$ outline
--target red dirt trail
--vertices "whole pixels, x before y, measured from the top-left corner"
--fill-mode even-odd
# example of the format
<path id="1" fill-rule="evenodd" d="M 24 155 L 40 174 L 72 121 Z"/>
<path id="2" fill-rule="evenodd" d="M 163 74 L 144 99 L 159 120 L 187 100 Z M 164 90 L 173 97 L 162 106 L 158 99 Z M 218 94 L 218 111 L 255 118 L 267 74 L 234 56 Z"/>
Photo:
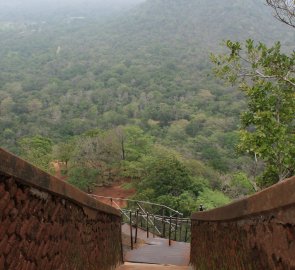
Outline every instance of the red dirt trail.
<path id="1" fill-rule="evenodd" d="M 130 180 L 122 179 L 109 186 L 97 187 L 96 187 L 92 193 L 94 195 L 116 198 L 124 199 L 129 198 L 135 194 L 137 190 L 133 189 L 124 189 L 122 186 L 127 183 L 130 183 Z M 65 169 L 65 164 L 61 162 L 57 161 L 54 161 L 51 163 L 54 168 L 55 173 L 55 177 L 56 177 L 64 181 L 66 181 L 68 177 L 62 174 L 62 169 Z M 116 208 L 118 208 L 114 203 L 112 204 L 110 199 L 98 198 L 96 199 L 104 203 L 112 206 Z M 122 201 L 116 200 L 116 205 L 117 203 L 120 208 L 127 206 L 125 201 Z"/>
<path id="2" fill-rule="evenodd" d="M 95 195 L 107 197 L 118 198 L 124 199 L 129 198 L 132 196 L 136 193 L 135 189 L 125 189 L 121 186 L 124 184 L 130 182 L 130 181 L 121 180 L 121 181 L 114 183 L 110 186 L 103 187 L 99 187 L 95 188 L 92 194 Z M 111 206 L 116 207 L 116 205 L 112 204 L 111 200 L 110 199 L 100 198 L 96 198 L 100 201 Z M 115 203 L 120 207 L 126 207 L 126 202 L 124 201 L 115 200 Z"/>

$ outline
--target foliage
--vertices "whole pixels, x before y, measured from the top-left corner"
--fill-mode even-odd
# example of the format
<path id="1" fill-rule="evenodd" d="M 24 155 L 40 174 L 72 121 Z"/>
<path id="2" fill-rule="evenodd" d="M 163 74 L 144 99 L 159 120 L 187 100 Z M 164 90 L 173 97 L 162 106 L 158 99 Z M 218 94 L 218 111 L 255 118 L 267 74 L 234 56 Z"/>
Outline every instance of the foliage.
<path id="1" fill-rule="evenodd" d="M 267 16 L 267 8 L 255 0 L 201 1 L 190 0 L 186 1 L 154 0 L 147 1 L 122 15 L 103 20 L 94 9 L 84 7 L 76 8 L 75 12 L 84 14 L 85 18 L 80 20 L 51 11 L 27 18 L 16 12 L 5 19 L 0 19 L 0 145 L 17 153 L 28 146 L 15 143 L 25 138 L 31 138 L 38 134 L 51 139 L 54 150 L 52 156 L 50 148 L 45 155 L 27 154 L 33 163 L 45 168 L 49 160 L 56 159 L 67 163 L 69 180 L 84 189 L 97 183 L 107 183 L 121 176 L 131 177 L 139 188 L 139 195 L 149 200 L 168 202 L 187 214 L 197 208 L 197 200 L 201 195 L 212 207 L 213 203 L 205 196 L 209 191 L 217 198 L 215 191 L 222 188 L 221 176 L 242 170 L 250 176 L 255 177 L 248 157 L 238 156 L 234 149 L 237 139 L 238 114 L 246 108 L 244 96 L 231 86 L 223 86 L 210 73 L 210 65 L 207 51 L 214 50 L 221 39 L 257 37 L 268 43 L 276 39 L 281 39 L 285 51 L 293 50 L 294 33 L 274 24 L 271 16 Z M 259 53 L 274 54 L 285 61 L 283 66 L 273 61 L 264 75 L 276 71 L 276 78 L 269 78 L 271 83 L 278 78 L 285 86 L 293 82 L 291 72 L 286 74 L 289 59 L 275 50 L 269 53 L 263 49 Z M 258 63 L 266 68 L 272 58 L 267 57 Z M 270 93 L 266 84 L 261 84 L 264 92 Z M 234 47 L 233 60 L 238 49 Z M 35 151 L 33 146 L 27 153 Z M 262 177 L 261 184 L 267 179 Z"/>
<path id="2" fill-rule="evenodd" d="M 255 191 L 253 184 L 247 177 L 244 173 L 237 173 L 233 175 L 230 184 L 231 188 L 235 190 L 236 191 L 236 195 L 248 195 L 254 193 Z"/>
<path id="3" fill-rule="evenodd" d="M 145 175 L 141 181 L 138 190 L 150 188 L 154 190 L 156 197 L 160 196 L 164 194 L 176 197 L 180 195 L 185 187 L 191 186 L 192 182 L 187 170 L 182 163 L 172 156 L 164 156 L 160 157 L 156 157 L 147 165 Z"/>
<path id="4" fill-rule="evenodd" d="M 55 159 L 61 162 L 64 162 L 66 166 L 66 170 L 67 169 L 69 161 L 72 159 L 76 146 L 76 140 L 72 139 L 65 142 L 61 142 L 54 147 L 53 154 L 54 159 Z"/>
<path id="5" fill-rule="evenodd" d="M 192 179 L 192 184 L 189 189 L 191 193 L 193 193 L 196 197 L 199 196 L 202 191 L 204 191 L 204 189 L 209 189 L 211 188 L 210 183 L 207 179 L 203 178 L 196 177 Z"/>
<path id="6" fill-rule="evenodd" d="M 238 148 L 242 152 L 246 152 L 256 158 L 261 158 L 266 164 L 266 175 L 270 171 L 277 176 L 274 179 L 280 180 L 294 173 L 295 163 L 294 164 L 295 150 L 294 117 L 295 113 L 295 97 L 294 93 L 295 85 L 294 69 L 295 59 L 295 52 L 288 56 L 281 52 L 280 42 L 269 48 L 263 43 L 255 45 L 253 40 L 247 40 L 244 50 L 239 42 L 234 43 L 229 40 L 226 44 L 230 52 L 228 55 L 212 56 L 212 60 L 216 64 L 215 68 L 216 74 L 226 79 L 232 83 L 237 82 L 247 98 L 248 104 L 248 110 L 242 114 L 241 120 L 240 141 Z"/>
<path id="7" fill-rule="evenodd" d="M 99 176 L 101 172 L 97 169 L 88 168 L 82 167 L 75 167 L 70 170 L 68 177 L 69 175 L 68 182 L 71 184 L 86 192 L 89 192 L 97 182 Z"/>
<path id="8" fill-rule="evenodd" d="M 166 205 L 181 212 L 185 215 L 188 216 L 198 208 L 198 199 L 204 191 L 211 190 L 210 183 L 208 180 L 198 177 L 192 177 L 188 168 L 185 164 L 185 160 L 182 158 L 162 147 L 161 151 L 156 151 L 152 156 L 146 157 L 142 160 L 142 174 L 143 176 L 141 180 L 137 182 L 136 188 L 137 192 L 135 198 L 138 199 L 155 202 Z M 221 199 L 215 203 L 221 205 L 223 202 Z M 224 196 L 224 203 L 229 202 L 225 200 L 226 196 Z M 212 204 L 209 200 L 210 208 Z M 222 196 L 218 194 L 220 198 Z"/>
<path id="9" fill-rule="evenodd" d="M 215 70 L 216 74 L 223 78 L 227 79 L 231 83 L 239 82 L 242 83 L 250 83 L 246 80 L 249 78 L 254 83 L 261 80 L 266 83 L 273 83 L 280 86 L 285 85 L 289 87 L 295 86 L 295 73 L 294 68 L 295 56 L 294 52 L 289 56 L 281 52 L 281 43 L 277 42 L 272 46 L 268 48 L 264 43 L 260 42 L 256 45 L 252 39 L 248 39 L 245 44 L 244 48 L 240 42 L 233 42 L 228 40 L 225 44 L 229 52 L 228 54 L 216 56 L 212 54 L 211 58 L 215 65 Z"/>
<path id="10" fill-rule="evenodd" d="M 151 148 L 153 142 L 152 137 L 145 134 L 143 130 L 137 126 L 126 126 L 122 128 L 121 135 L 123 145 L 124 149 L 124 157 L 123 159 L 127 161 L 136 161 L 139 159 L 143 156 L 148 154 Z"/>
<path id="11" fill-rule="evenodd" d="M 257 178 L 257 182 L 258 186 L 265 188 L 266 188 L 276 183 L 280 180 L 278 176 L 277 170 L 276 166 L 269 166 L 267 170 L 261 175 Z"/>
<path id="12" fill-rule="evenodd" d="M 118 173 L 116 172 L 120 166 L 121 158 L 122 160 L 121 151 L 121 147 L 117 135 L 114 130 L 103 131 L 99 130 L 89 130 L 81 136 L 76 137 L 75 142 L 75 147 L 70 158 L 69 175 L 71 175 L 73 170 L 74 176 L 76 173 L 75 169 L 79 167 L 79 175 L 83 178 L 87 178 L 88 174 L 87 170 L 96 172 L 97 170 L 101 173 L 94 178 L 92 176 L 91 180 L 90 185 L 94 184 L 96 178 L 96 183 L 105 184 L 112 182 L 116 179 Z M 83 172 L 85 174 L 82 176 Z M 81 180 L 82 182 L 85 180 Z"/>
<path id="13" fill-rule="evenodd" d="M 275 38 L 283 40 L 286 48 L 293 44 L 294 36 L 292 31 L 282 31 L 280 25 L 275 25 L 271 16 L 267 16 L 267 8 L 253 0 L 205 1 L 183 1 L 174 2 L 161 0 L 159 1 L 148 1 L 130 11 L 103 22 L 94 9 L 76 8 L 76 12 L 86 12 L 83 20 L 66 19 L 56 19 L 57 14 L 50 11 L 26 19 L 19 13 L 15 13 L 6 20 L 0 20 L 0 55 L 1 59 L 0 90 L 0 145 L 16 153 L 20 151 L 15 142 L 24 137 L 31 137 L 38 133 L 50 138 L 56 143 L 62 143 L 93 129 L 107 130 L 122 126 L 139 126 L 147 137 L 154 136 L 157 143 L 173 148 L 184 155 L 210 164 L 216 170 L 223 173 L 239 169 L 245 160 L 236 158 L 233 148 L 234 142 L 229 140 L 229 145 L 224 145 L 222 137 L 215 136 L 218 132 L 225 135 L 231 134 L 236 130 L 238 122 L 237 116 L 244 107 L 243 97 L 232 88 L 221 86 L 210 73 L 210 63 L 208 63 L 208 50 L 214 50 L 222 38 L 234 38 L 259 37 L 268 42 Z M 136 160 L 140 149 L 130 145 L 130 153 L 125 157 Z M 202 137 L 207 139 L 206 145 L 216 152 L 212 156 L 207 147 L 194 147 Z M 207 15 L 214 9 L 215 15 L 208 20 Z"/>
<path id="14" fill-rule="evenodd" d="M 122 161 L 121 166 L 122 164 L 122 168 L 121 175 L 124 177 L 130 178 L 136 180 L 140 179 L 143 174 L 144 170 L 143 165 L 144 167 L 142 160 L 138 160 L 140 161 L 134 161 L 130 162 Z"/>
<path id="15" fill-rule="evenodd" d="M 118 140 L 116 135 L 113 130 L 109 130 L 100 134 L 86 133 L 82 136 L 77 139 L 77 145 L 74 157 L 73 158 L 76 163 L 93 168 L 102 167 L 120 162 L 121 158 L 121 148 Z"/>
<path id="16" fill-rule="evenodd" d="M 208 189 L 205 189 L 201 192 L 199 197 L 197 198 L 196 205 L 200 205 L 202 204 L 205 208 L 207 210 L 218 207 L 222 206 L 231 202 L 231 200 L 220 191 L 216 190 L 212 190 L 207 188 Z"/>
<path id="17" fill-rule="evenodd" d="M 32 137 L 27 137 L 23 138 L 19 141 L 20 153 L 23 158 L 32 163 L 38 167 L 44 170 L 49 172 L 50 170 L 50 163 L 52 160 L 52 148 L 53 144 L 51 140 L 47 138 L 40 136 L 36 136 Z"/>
<path id="18" fill-rule="evenodd" d="M 295 5 L 294 1 L 290 0 L 266 0 L 267 4 L 273 8 L 275 12 L 275 14 L 274 16 L 280 21 L 290 26 L 295 28 Z"/>
<path id="19" fill-rule="evenodd" d="M 132 182 L 128 183 L 129 182 L 125 183 L 122 185 L 121 184 L 121 188 L 123 188 L 125 190 L 129 190 L 134 188 L 134 184 Z"/>

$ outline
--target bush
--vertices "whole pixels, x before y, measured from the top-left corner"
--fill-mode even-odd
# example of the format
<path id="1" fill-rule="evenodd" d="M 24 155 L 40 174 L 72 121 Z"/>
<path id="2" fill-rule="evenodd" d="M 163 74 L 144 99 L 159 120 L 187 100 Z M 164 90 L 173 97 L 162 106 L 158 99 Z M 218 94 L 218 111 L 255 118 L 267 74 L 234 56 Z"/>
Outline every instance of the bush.
<path id="1" fill-rule="evenodd" d="M 247 178 L 246 174 L 242 173 L 238 173 L 234 174 L 230 183 L 231 189 L 234 189 L 238 195 L 248 195 L 254 193 L 255 191 L 254 187 L 250 180 Z"/>
<path id="2" fill-rule="evenodd" d="M 153 189 L 155 192 L 155 196 L 158 197 L 164 195 L 178 196 L 183 193 L 184 190 L 189 188 L 192 184 L 192 180 L 185 166 L 175 157 L 171 155 L 162 155 L 149 160 L 145 172 L 145 176 L 139 184 L 139 190 L 143 190 L 149 188 Z"/>
<path id="3" fill-rule="evenodd" d="M 78 167 L 70 169 L 68 182 L 78 188 L 87 192 L 92 189 L 97 182 L 100 171 L 97 169 L 85 168 Z"/>
<path id="4" fill-rule="evenodd" d="M 222 206 L 227 204 L 231 202 L 231 199 L 223 194 L 222 192 L 216 190 L 212 190 L 208 188 L 205 188 L 200 194 L 198 198 L 197 199 L 197 205 L 198 205 L 202 204 L 205 208 L 206 210 Z"/>
<path id="5" fill-rule="evenodd" d="M 279 180 L 278 169 L 273 166 L 268 166 L 265 170 L 265 171 L 262 175 L 257 178 L 257 182 L 258 186 L 262 188 L 266 188 L 278 182 Z"/>

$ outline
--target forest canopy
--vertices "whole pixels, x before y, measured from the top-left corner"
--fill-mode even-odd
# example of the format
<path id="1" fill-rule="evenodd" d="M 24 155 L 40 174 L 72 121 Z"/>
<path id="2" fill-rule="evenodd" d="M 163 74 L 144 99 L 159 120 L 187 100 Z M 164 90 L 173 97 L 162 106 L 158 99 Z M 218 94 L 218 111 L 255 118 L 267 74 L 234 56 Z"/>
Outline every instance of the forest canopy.
<path id="1" fill-rule="evenodd" d="M 285 26 L 272 17 L 271 10 L 262 1 L 254 0 L 203 1 L 199 0 L 176 1 L 166 0 L 145 1 L 136 5 L 138 1 L 130 1 L 125 5 L 112 5 L 99 10 L 104 1 L 81 7 L 77 0 L 65 14 L 63 9 L 49 9 L 43 13 L 38 12 L 24 13 L 21 5 L 12 16 L 8 16 L 14 2 L 3 1 L 0 6 L 0 33 L 0 145 L 48 171 L 53 173 L 53 161 L 62 161 L 65 165 L 62 173 L 74 184 L 86 191 L 98 185 L 106 185 L 122 177 L 131 178 L 139 191 L 137 197 L 144 197 L 177 207 L 188 214 L 200 201 L 211 209 L 238 197 L 253 193 L 257 189 L 256 180 L 265 170 L 267 163 L 265 159 L 255 159 L 255 155 L 266 151 L 260 143 L 248 156 L 246 149 L 237 149 L 241 136 L 239 129 L 252 130 L 255 116 L 249 108 L 249 95 L 254 106 L 256 100 L 251 93 L 251 87 L 242 92 L 231 84 L 227 85 L 213 75 L 209 53 L 221 54 L 226 52 L 219 44 L 224 40 L 234 40 L 230 47 L 235 57 L 240 50 L 234 46 L 247 39 L 260 41 L 266 46 L 260 48 L 260 54 L 274 53 L 292 64 L 295 38 L 293 29 Z M 259 82 L 260 95 L 280 96 L 278 88 Z M 293 99 L 291 88 L 286 89 L 284 99 L 287 103 Z M 281 141 L 287 141 L 291 146 L 295 144 L 280 128 L 282 132 Z M 182 185 L 181 191 L 175 183 L 172 190 L 171 185 L 177 178 Z M 163 195 L 155 192 L 156 186 L 162 184 Z M 244 132 L 244 145 L 253 143 Z M 252 134 L 256 139 L 264 137 L 264 132 Z M 265 56 L 263 63 L 266 69 L 271 60 Z M 247 50 L 257 53 L 258 48 L 253 45 Z M 294 158 L 294 152 L 290 151 L 288 160 Z M 279 48 L 272 45 L 279 40 Z M 261 180 L 261 187 L 269 185 Z M 292 117 L 291 104 L 288 115 Z M 170 175 L 170 171 L 175 173 L 175 179 Z M 288 124 L 288 130 L 292 130 L 292 124 Z M 239 116 L 244 112 L 241 123 Z M 162 170 L 168 174 L 162 177 Z M 289 163 L 289 169 L 295 164 Z"/>

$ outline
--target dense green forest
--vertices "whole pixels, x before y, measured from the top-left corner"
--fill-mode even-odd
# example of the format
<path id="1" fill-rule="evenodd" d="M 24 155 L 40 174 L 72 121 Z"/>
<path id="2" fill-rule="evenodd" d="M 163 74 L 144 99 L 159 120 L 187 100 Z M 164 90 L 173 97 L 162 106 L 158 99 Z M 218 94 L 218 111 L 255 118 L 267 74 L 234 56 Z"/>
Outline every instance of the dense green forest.
<path id="1" fill-rule="evenodd" d="M 197 203 L 203 203 L 209 208 L 225 204 L 233 198 L 253 193 L 257 187 L 253 180 L 263 171 L 264 162 L 255 162 L 253 156 L 245 156 L 236 151 L 241 112 L 247 107 L 244 94 L 232 85 L 226 86 L 214 76 L 209 57 L 210 52 L 217 53 L 224 51 L 219 44 L 228 39 L 241 41 L 250 38 L 271 44 L 280 39 L 284 52 L 294 50 L 295 32 L 283 26 L 273 18 L 269 9 L 259 0 L 204 1 L 200 0 L 148 0 L 137 5 L 133 1 L 127 10 L 108 11 L 106 17 L 92 8 L 79 11 L 79 6 L 66 16 L 51 11 L 38 16 L 24 16 L 20 10 L 13 19 L 0 14 L 0 146 L 20 155 L 44 169 L 50 171 L 50 161 L 59 160 L 67 164 L 64 172 L 72 183 L 85 190 L 99 183 L 107 184 L 121 177 L 132 178 L 138 191 L 138 198 L 166 203 L 187 213 L 196 208 Z"/>

